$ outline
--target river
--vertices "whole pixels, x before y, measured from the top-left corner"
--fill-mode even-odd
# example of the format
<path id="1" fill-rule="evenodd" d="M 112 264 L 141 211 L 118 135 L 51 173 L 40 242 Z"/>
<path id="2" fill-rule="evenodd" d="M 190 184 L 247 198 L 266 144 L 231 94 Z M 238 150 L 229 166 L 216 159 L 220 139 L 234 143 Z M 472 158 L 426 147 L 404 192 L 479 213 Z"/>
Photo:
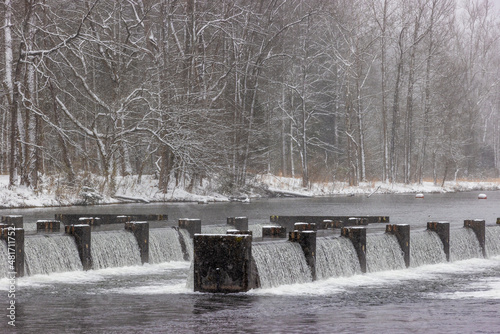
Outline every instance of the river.
<path id="1" fill-rule="evenodd" d="M 0 320 L 0 333 L 362 333 L 500 333 L 500 254 L 492 251 L 488 258 L 474 258 L 451 262 L 443 262 L 404 269 L 386 270 L 269 287 L 238 294 L 217 294 L 195 293 L 187 287 L 190 265 L 188 261 L 174 261 L 151 264 L 104 268 L 87 271 L 78 270 L 34 275 L 17 279 L 15 290 L 16 327 L 9 326 L 7 316 Z M 414 195 L 384 195 L 295 199 L 269 199 L 255 200 L 250 203 L 213 203 L 205 205 L 189 203 L 114 205 L 85 207 L 21 209 L 1 210 L 0 215 L 20 214 L 24 217 L 26 229 L 32 231 L 36 220 L 51 218 L 57 213 L 85 212 L 90 214 L 108 213 L 169 214 L 169 223 L 152 227 L 158 228 L 176 225 L 178 218 L 201 218 L 204 228 L 209 230 L 211 225 L 224 224 L 228 216 L 248 216 L 250 224 L 267 224 L 270 215 L 389 215 L 392 224 L 410 224 L 412 233 L 425 233 L 426 221 L 449 221 L 453 230 L 462 229 L 464 219 L 485 219 L 488 225 L 492 225 L 500 215 L 500 192 L 486 192 L 488 200 L 477 200 L 477 191 L 464 193 L 426 194 L 424 199 L 416 199 Z M 5 310 L 8 305 L 8 280 L 4 277 L 0 282 L 0 303 Z M 497 226 L 489 226 L 490 231 Z"/>

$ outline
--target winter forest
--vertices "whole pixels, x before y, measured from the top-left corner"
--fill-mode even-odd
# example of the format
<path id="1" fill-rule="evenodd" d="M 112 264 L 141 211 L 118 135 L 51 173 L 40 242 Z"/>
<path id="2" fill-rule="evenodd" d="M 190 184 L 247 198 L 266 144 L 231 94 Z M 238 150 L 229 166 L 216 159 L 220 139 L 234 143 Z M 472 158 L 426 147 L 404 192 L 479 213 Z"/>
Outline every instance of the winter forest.
<path id="1" fill-rule="evenodd" d="M 160 189 L 186 178 L 191 186 L 209 178 L 218 177 L 223 192 L 244 186 L 251 175 L 268 174 L 300 178 L 305 188 L 313 182 L 345 181 L 354 186 L 363 181 L 379 180 L 389 183 L 420 183 L 424 180 L 440 183 L 452 178 L 471 179 L 497 178 L 500 174 L 500 14 L 492 1 L 480 0 L 130 0 L 116 1 L 4 0 L 0 14 L 2 18 L 0 111 L 0 174 L 9 175 L 10 185 L 24 185 L 36 190 L 42 177 L 56 178 L 60 184 L 77 185 L 90 175 L 101 178 L 111 192 L 116 178 L 127 175 L 155 175 Z"/>

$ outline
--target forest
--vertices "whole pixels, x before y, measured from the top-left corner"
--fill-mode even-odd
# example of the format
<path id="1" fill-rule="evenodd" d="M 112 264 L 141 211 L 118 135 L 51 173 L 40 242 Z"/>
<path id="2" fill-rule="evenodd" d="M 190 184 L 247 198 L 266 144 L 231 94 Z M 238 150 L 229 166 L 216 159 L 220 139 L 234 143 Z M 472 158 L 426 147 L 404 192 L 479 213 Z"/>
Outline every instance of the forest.
<path id="1" fill-rule="evenodd" d="M 425 180 L 439 184 L 450 178 L 475 179 L 500 177 L 500 16 L 490 0 L 99 0 L 4 0 L 0 10 L 2 15 L 0 111 L 0 174 L 9 175 L 9 184 L 39 189 L 42 177 L 52 177 L 68 187 L 80 185 L 91 176 L 102 178 L 102 186 L 112 192 L 117 176 L 155 175 L 159 188 L 166 191 L 169 184 L 188 179 L 190 188 L 205 179 L 218 178 L 223 193 L 244 186 L 253 175 L 266 174 L 300 178 L 305 189 L 313 182 L 345 181 L 352 185 L 375 180 L 390 183 L 421 183 Z"/>

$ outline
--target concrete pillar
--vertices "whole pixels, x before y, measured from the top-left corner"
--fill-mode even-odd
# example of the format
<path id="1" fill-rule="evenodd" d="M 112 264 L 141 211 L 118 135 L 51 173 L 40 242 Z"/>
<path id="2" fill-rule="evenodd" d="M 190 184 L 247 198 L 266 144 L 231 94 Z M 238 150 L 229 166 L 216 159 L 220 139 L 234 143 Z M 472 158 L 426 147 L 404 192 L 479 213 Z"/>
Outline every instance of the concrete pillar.
<path id="1" fill-rule="evenodd" d="M 88 270 L 92 269 L 91 243 L 91 229 L 90 225 L 86 224 L 74 224 L 65 226 L 65 233 L 74 236 L 78 251 L 82 264 L 84 270 Z"/>
<path id="2" fill-rule="evenodd" d="M 263 226 L 262 229 L 262 238 L 286 238 L 286 228 L 281 226 Z"/>
<path id="3" fill-rule="evenodd" d="M 312 223 L 298 222 L 294 224 L 294 231 L 317 231 L 317 225 L 314 223 Z"/>
<path id="4" fill-rule="evenodd" d="M 16 228 L 13 226 L 8 226 L 5 224 L 6 227 L 0 229 L 0 239 L 4 239 L 7 244 L 8 252 L 8 272 L 15 272 L 16 277 L 22 277 L 25 275 L 24 266 L 25 268 L 24 233 L 24 229 L 20 228 Z M 12 258 L 10 257 L 15 256 Z"/>
<path id="5" fill-rule="evenodd" d="M 230 225 L 234 226 L 234 229 L 237 230 L 244 231 L 248 230 L 248 218 L 246 217 L 227 217 L 227 224 Z"/>
<path id="6" fill-rule="evenodd" d="M 317 237 L 316 231 L 308 230 L 298 231 L 289 232 L 289 241 L 294 242 L 298 242 L 300 245 L 304 253 L 306 261 L 311 271 L 312 276 L 313 280 L 316 280 L 316 235 Z"/>
<path id="7" fill-rule="evenodd" d="M 125 230 L 129 231 L 133 233 L 137 241 L 139 247 L 141 259 L 142 264 L 149 262 L 149 222 L 126 222 L 125 225 Z"/>
<path id="8" fill-rule="evenodd" d="M 96 227 L 100 226 L 101 224 L 101 218 L 97 217 L 80 217 L 78 220 L 78 224 L 86 224 L 90 225 L 92 230 Z"/>
<path id="9" fill-rule="evenodd" d="M 410 265 L 410 225 L 406 224 L 387 224 L 386 227 L 386 233 L 395 235 L 402 250 L 404 254 L 404 259 L 407 269 Z"/>
<path id="10" fill-rule="evenodd" d="M 23 216 L 21 215 L 7 215 L 1 217 L 1 223 L 10 226 L 14 226 L 15 228 L 19 228 L 22 229 L 23 227 Z"/>
<path id="11" fill-rule="evenodd" d="M 500 224 L 500 218 L 497 218 L 496 220 L 496 224 Z"/>
<path id="12" fill-rule="evenodd" d="M 464 223 L 464 227 L 469 228 L 471 228 L 474 232 L 475 233 L 481 247 L 483 256 L 485 258 L 487 257 L 486 253 L 485 242 L 485 220 L 481 220 L 478 219 L 474 220 L 465 220 Z"/>
<path id="13" fill-rule="evenodd" d="M 442 242 L 443 246 L 443 249 L 446 256 L 447 261 L 450 261 L 450 246 L 449 242 L 450 234 L 450 223 L 448 222 L 427 222 L 427 230 L 429 230 L 437 233 Z"/>
<path id="14" fill-rule="evenodd" d="M 366 263 L 366 229 L 363 227 L 343 227 L 341 230 L 341 236 L 350 239 L 353 244 L 359 259 L 360 266 L 362 273 L 366 273 L 367 268 Z"/>
<path id="15" fill-rule="evenodd" d="M 59 232 L 60 230 L 60 221 L 56 220 L 38 220 L 36 224 L 37 224 L 37 232 Z"/>
<path id="16" fill-rule="evenodd" d="M 194 272 L 194 291 L 223 293 L 240 292 L 244 292 L 256 287 L 254 284 L 254 275 L 251 264 L 252 256 L 251 248 L 252 244 L 252 236 L 248 235 L 212 235 L 196 234 L 193 239 L 194 249 L 194 258 L 193 262 Z"/>
<path id="17" fill-rule="evenodd" d="M 178 227 L 182 229 L 186 229 L 189 233 L 191 238 L 193 238 L 195 234 L 201 234 L 201 219 L 196 219 L 182 218 L 178 220 Z"/>
<path id="18" fill-rule="evenodd" d="M 249 235 L 253 235 L 253 232 L 249 230 L 243 230 L 231 229 L 226 231 L 226 234 L 240 234 Z"/>

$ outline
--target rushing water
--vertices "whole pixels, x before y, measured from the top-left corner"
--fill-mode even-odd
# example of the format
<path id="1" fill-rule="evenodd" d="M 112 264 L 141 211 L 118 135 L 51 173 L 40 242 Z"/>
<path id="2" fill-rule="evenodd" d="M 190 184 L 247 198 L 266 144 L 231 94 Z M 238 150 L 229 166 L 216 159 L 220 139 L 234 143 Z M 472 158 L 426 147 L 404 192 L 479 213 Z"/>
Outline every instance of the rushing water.
<path id="1" fill-rule="evenodd" d="M 8 257 L 8 252 L 7 243 L 3 242 L 0 242 L 0 278 L 5 277 L 6 277 L 8 272 L 9 272 Z"/>
<path id="2" fill-rule="evenodd" d="M 271 242 L 252 245 L 252 255 L 255 261 L 260 280 L 261 287 L 264 288 L 276 287 L 282 285 L 297 283 L 304 283 L 312 281 L 311 271 L 307 265 L 304 254 L 299 244 L 287 241 L 285 242 Z"/>
<path id="3" fill-rule="evenodd" d="M 102 269 L 110 267 L 119 267 L 137 265 L 141 265 L 140 251 L 136 240 L 132 233 L 125 231 L 113 231 L 111 232 L 100 232 L 91 234 L 91 246 L 92 265 L 93 269 Z"/>
<path id="4" fill-rule="evenodd" d="M 27 236 L 25 239 L 25 271 L 27 275 L 46 274 L 57 272 L 63 272 L 79 270 L 83 269 L 78 253 L 75 241 L 72 237 L 63 235 L 38 235 L 34 236 Z"/>
<path id="5" fill-rule="evenodd" d="M 184 261 L 184 255 L 181 244 L 179 232 L 171 228 L 160 228 L 158 229 L 151 229 L 149 233 L 149 263 L 154 264 L 171 261 Z"/>
<path id="6" fill-rule="evenodd" d="M 404 255 L 395 236 L 391 234 L 379 234 L 375 235 L 367 235 L 366 248 L 366 256 L 367 272 L 375 272 L 379 271 L 401 269 L 405 268 Z"/>
<path id="7" fill-rule="evenodd" d="M 425 230 L 411 234 L 410 251 L 410 267 L 418 267 L 423 265 L 436 264 L 446 262 L 446 255 L 443 248 L 443 244 L 437 233 Z"/>
<path id="8" fill-rule="evenodd" d="M 370 273 L 359 274 L 352 246 L 333 229 L 331 236 L 317 238 L 317 281 L 311 281 L 305 260 L 296 243 L 282 242 L 256 242 L 252 247 L 255 261 L 261 261 L 259 273 L 264 284 L 262 288 L 239 294 L 217 294 L 195 293 L 186 284 L 190 271 L 190 262 L 177 260 L 141 265 L 137 243 L 131 233 L 123 231 L 92 232 L 92 249 L 101 255 L 125 251 L 123 255 L 89 271 L 75 270 L 18 278 L 16 286 L 16 328 L 9 327 L 5 318 L 0 321 L 0 333 L 278 333 L 500 333 L 500 226 L 486 228 L 486 251 L 489 257 L 484 259 L 473 232 L 463 228 L 463 219 L 485 219 L 491 225 L 499 215 L 500 192 L 490 192 L 487 200 L 478 201 L 475 193 L 426 195 L 424 200 L 416 200 L 413 195 L 383 195 L 305 199 L 278 199 L 257 201 L 249 204 L 229 203 L 203 205 L 191 204 L 158 204 L 77 208 L 58 208 L 6 210 L 1 215 L 22 214 L 28 227 L 38 219 L 52 218 L 54 212 L 123 213 L 168 213 L 170 220 L 159 228 L 158 234 L 171 233 L 170 229 L 180 217 L 201 218 L 205 229 L 209 229 L 207 222 L 222 226 L 228 216 L 248 216 L 251 226 L 266 224 L 273 214 L 304 215 L 389 215 L 392 223 L 405 223 L 411 226 L 411 268 L 406 269 L 395 237 L 380 233 L 384 226 L 368 228 L 367 254 Z M 448 220 L 451 224 L 450 245 L 454 262 L 444 262 L 442 247 L 436 233 L 423 230 L 429 220 Z M 283 271 L 282 265 L 296 254 L 299 271 L 293 280 L 272 273 Z M 0 307 L 7 309 L 9 283 L 6 278 L 0 280 Z M 192 257 L 192 241 L 182 229 L 180 233 Z M 339 273 L 335 261 L 355 266 Z M 376 245 L 386 243 L 385 250 Z M 161 254 L 158 261 L 169 258 Z M 41 236 L 26 236 L 26 240 Z M 335 249 L 344 249 L 341 255 Z"/>
<path id="9" fill-rule="evenodd" d="M 346 238 L 339 237 L 337 238 L 318 238 L 316 248 L 316 275 L 317 279 L 326 279 L 332 277 L 346 277 L 361 273 L 361 269 L 356 251 L 351 241 Z"/>

